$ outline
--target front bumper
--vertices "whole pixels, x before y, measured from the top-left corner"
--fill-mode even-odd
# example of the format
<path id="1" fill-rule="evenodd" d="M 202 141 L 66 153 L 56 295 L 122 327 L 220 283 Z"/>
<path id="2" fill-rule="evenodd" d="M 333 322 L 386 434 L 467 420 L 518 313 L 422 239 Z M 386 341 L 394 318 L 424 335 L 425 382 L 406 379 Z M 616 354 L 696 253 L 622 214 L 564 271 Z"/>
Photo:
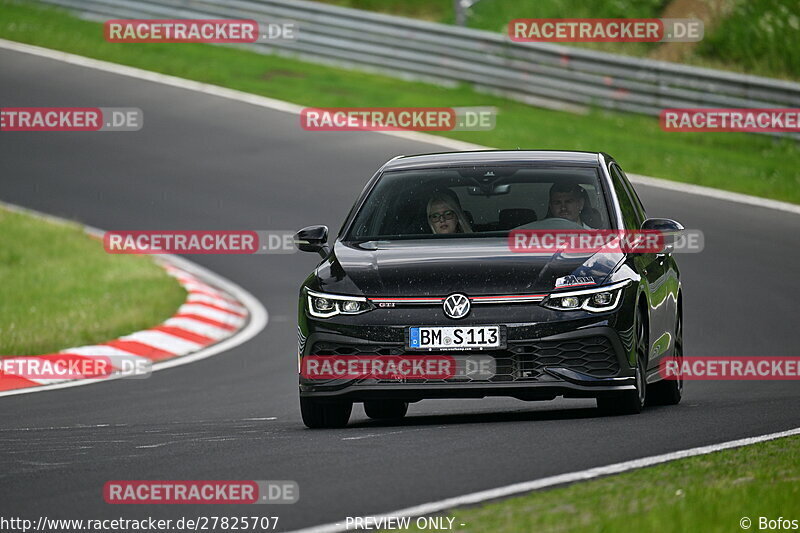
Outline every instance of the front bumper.
<path id="1" fill-rule="evenodd" d="M 413 402 L 424 399 L 445 398 L 479 398 L 491 396 L 506 396 L 526 400 L 548 400 L 560 396 L 571 398 L 586 398 L 612 395 L 635 388 L 634 370 L 630 363 L 632 329 L 618 316 L 619 310 L 603 315 L 582 314 L 571 320 L 559 320 L 564 314 L 538 308 L 542 322 L 505 324 L 506 349 L 500 350 L 437 352 L 455 355 L 477 355 L 494 357 L 497 373 L 490 379 L 466 379 L 462 377 L 441 380 L 427 379 L 386 380 L 370 379 L 317 381 L 300 377 L 300 396 L 335 401 L 401 400 Z M 424 351 L 407 350 L 404 338 L 406 328 L 397 324 L 369 325 L 363 317 L 352 317 L 349 324 L 307 320 L 304 324 L 307 334 L 301 329 L 301 355 L 426 355 Z M 431 316 L 412 319 L 406 323 L 436 325 Z M 491 317 L 476 317 L 474 323 L 497 324 L 499 316 Z"/>

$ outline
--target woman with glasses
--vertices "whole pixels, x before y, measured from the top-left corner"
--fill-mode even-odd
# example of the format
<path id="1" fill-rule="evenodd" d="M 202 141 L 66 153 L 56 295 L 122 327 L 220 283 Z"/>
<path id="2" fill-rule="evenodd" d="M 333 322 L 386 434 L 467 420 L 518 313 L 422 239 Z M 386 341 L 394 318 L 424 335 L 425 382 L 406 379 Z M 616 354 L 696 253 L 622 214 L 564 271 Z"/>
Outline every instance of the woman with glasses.
<path id="1" fill-rule="evenodd" d="M 467 233 L 472 233 L 472 230 L 460 206 L 457 198 L 448 194 L 439 192 L 434 194 L 428 202 L 427 207 L 428 222 L 434 234 Z"/>

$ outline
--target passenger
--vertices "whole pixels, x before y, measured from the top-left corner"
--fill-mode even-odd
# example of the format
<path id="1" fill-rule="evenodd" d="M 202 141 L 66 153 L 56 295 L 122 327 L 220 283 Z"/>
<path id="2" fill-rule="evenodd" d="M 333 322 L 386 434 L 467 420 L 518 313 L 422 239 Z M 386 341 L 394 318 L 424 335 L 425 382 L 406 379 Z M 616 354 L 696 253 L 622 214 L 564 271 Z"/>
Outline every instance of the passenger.
<path id="1" fill-rule="evenodd" d="M 584 190 L 580 185 L 574 184 L 556 183 L 551 186 L 549 196 L 548 212 L 546 218 L 562 218 L 570 221 L 582 226 L 583 229 L 593 229 L 584 222 L 581 217 L 583 211 L 586 204 Z"/>
<path id="2" fill-rule="evenodd" d="M 427 207 L 427 212 L 428 222 L 434 234 L 469 233 L 473 232 L 460 206 L 456 197 L 440 192 L 433 195 L 428 202 Z"/>

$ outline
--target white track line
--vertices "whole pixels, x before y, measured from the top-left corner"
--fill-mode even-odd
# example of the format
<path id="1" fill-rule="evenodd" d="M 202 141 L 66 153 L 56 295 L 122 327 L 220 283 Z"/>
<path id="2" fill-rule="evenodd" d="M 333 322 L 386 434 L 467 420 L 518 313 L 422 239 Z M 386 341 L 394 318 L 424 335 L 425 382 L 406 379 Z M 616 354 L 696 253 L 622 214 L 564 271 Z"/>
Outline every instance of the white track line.
<path id="1" fill-rule="evenodd" d="M 776 439 L 800 434 L 800 427 L 786 431 L 672 452 L 554 476 L 505 486 L 429 503 L 390 512 L 370 518 L 391 517 L 413 517 L 434 514 L 458 507 L 466 506 L 537 490 L 588 480 L 660 464 L 672 461 L 750 445 Z M 297 530 L 291 533 L 334 533 L 348 530 L 342 522 L 327 524 Z"/>
<path id="2" fill-rule="evenodd" d="M 246 342 L 263 330 L 268 321 L 268 312 L 257 299 L 238 285 L 209 270 L 186 259 L 171 255 L 161 255 L 156 258 L 168 265 L 175 266 L 223 290 L 245 306 L 249 312 L 250 320 L 245 327 L 228 338 L 191 354 L 162 361 L 152 365 L 152 372 L 183 365 L 207 358 L 229 350 Z M 40 392 L 106 382 L 126 377 L 123 375 L 94 379 L 76 380 L 37 387 L 33 387 L 0 392 L 0 397 Z M 0 201 L 0 206 L 11 211 L 22 213 L 58 223 L 74 223 L 74 222 L 34 210 Z M 88 234 L 101 237 L 103 232 L 95 227 L 83 226 Z M 240 324 L 243 318 L 228 314 L 227 322 L 234 318 Z M 105 347 L 104 349 L 108 354 L 110 347 Z M 210 312 L 215 310 L 207 308 Z"/>
<path id="3" fill-rule="evenodd" d="M 627 175 L 632 182 L 637 184 L 705 197 L 742 204 L 787 212 L 800 215 L 800 205 L 728 191 L 693 184 L 677 182 L 658 178 L 628 173 Z"/>
<path id="4" fill-rule="evenodd" d="M 237 101 L 288 113 L 299 114 L 304 107 L 296 104 L 235 90 L 99 60 L 31 45 L 0 39 L 0 48 L 60 61 L 70 64 L 170 86 Z M 737 203 L 800 214 L 800 205 L 716 189 L 634 174 L 627 174 L 633 182 L 678 192 L 682 192 Z M 454 150 L 484 150 L 492 148 L 414 131 L 405 131 L 395 132 L 372 132 L 439 146 Z"/>

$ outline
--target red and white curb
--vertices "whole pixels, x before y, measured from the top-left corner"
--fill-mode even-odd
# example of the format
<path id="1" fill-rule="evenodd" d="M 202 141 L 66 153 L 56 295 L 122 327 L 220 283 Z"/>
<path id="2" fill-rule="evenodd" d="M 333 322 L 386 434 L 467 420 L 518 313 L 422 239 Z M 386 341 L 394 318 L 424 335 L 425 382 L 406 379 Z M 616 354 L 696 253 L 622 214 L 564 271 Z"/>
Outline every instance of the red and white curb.
<path id="1" fill-rule="evenodd" d="M 3 357 L 0 372 L 0 397 L 90 384 L 128 377 L 136 377 L 130 362 L 141 361 L 153 372 L 192 362 L 221 353 L 247 341 L 264 329 L 268 320 L 267 311 L 255 297 L 234 283 L 188 260 L 172 255 L 161 255 L 156 261 L 187 290 L 187 298 L 173 316 L 158 326 L 133 333 L 105 343 L 65 349 L 57 353 L 33 356 Z M 98 374 L 67 378 L 32 375 L 24 369 L 42 368 L 49 363 L 50 367 L 77 364 L 100 356 L 109 361 L 114 371 Z M 0 201 L 1 207 L 41 218 L 63 222 L 62 219 Z M 85 231 L 92 237 L 102 236 L 102 231 L 86 226 Z M 121 369 L 123 361 L 127 362 L 127 370 Z"/>
<path id="2" fill-rule="evenodd" d="M 121 360 L 132 361 L 139 359 L 155 362 L 191 354 L 231 336 L 244 327 L 249 319 L 249 310 L 232 296 L 204 282 L 192 274 L 172 265 L 165 265 L 167 272 L 178 280 L 188 293 L 186 301 L 173 316 L 160 325 L 147 330 L 136 332 L 102 344 L 77 347 L 63 350 L 55 354 L 19 357 L 7 357 L 2 360 L 6 368 L 19 368 L 23 371 L 18 374 L 0 371 L 0 391 L 6 391 L 72 381 L 77 378 L 58 379 L 38 377 L 25 372 L 25 368 L 44 367 L 47 363 L 64 365 L 74 361 L 90 360 L 92 356 L 105 356 L 110 358 L 114 374 L 101 376 L 86 376 L 77 379 L 89 379 L 95 381 L 103 381 L 114 375 L 125 377 L 126 373 L 121 367 Z M 31 365 L 32 361 L 38 361 L 41 365 Z M 24 359 L 26 364 L 15 365 Z"/>

